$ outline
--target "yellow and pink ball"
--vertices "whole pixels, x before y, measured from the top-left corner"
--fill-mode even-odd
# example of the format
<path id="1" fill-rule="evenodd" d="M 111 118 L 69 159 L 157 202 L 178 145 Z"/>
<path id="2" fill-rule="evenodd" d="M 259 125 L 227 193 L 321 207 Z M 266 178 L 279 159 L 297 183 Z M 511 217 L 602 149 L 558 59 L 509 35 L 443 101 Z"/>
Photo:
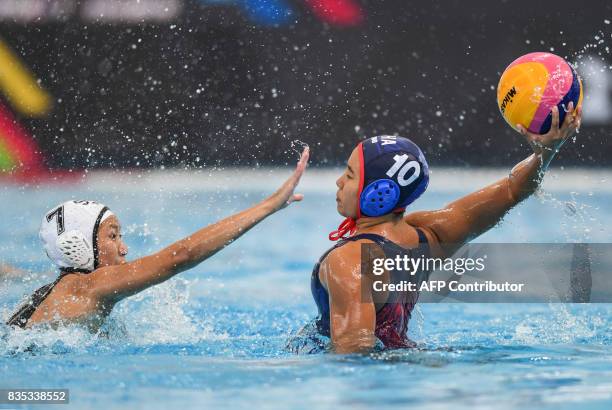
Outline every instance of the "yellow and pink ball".
<path id="1" fill-rule="evenodd" d="M 576 108 L 582 104 L 583 96 L 582 82 L 575 71 L 562 57 L 546 52 L 534 52 L 518 58 L 509 65 L 501 76 L 497 91 L 498 106 L 504 118 L 514 129 L 518 130 L 517 125 L 522 124 L 530 133 L 545 134 L 550 130 L 552 119 L 552 108 L 557 105 L 560 116 L 560 124 L 563 124 L 570 101 Z"/>

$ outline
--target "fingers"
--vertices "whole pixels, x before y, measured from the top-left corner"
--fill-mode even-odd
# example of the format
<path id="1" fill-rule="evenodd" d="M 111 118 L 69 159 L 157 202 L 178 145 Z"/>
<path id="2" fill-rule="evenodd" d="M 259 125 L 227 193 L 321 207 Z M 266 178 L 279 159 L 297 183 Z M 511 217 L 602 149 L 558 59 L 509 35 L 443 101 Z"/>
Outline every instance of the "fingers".
<path id="1" fill-rule="evenodd" d="M 532 141 L 535 137 L 536 139 L 536 135 L 528 131 L 523 125 L 519 124 L 517 124 L 518 131 L 529 141 Z"/>
<path id="2" fill-rule="evenodd" d="M 301 163 L 305 165 L 307 164 L 309 157 L 309 148 L 310 147 L 306 146 L 303 151 L 300 157 L 299 163 Z"/>
<path id="3" fill-rule="evenodd" d="M 274 211 L 285 208 L 286 207 L 293 202 L 303 201 L 304 196 L 301 194 L 294 194 L 293 191 L 298 184 L 304 172 L 308 162 L 309 156 L 309 148 L 307 147 L 303 150 L 295 170 L 292 174 L 273 195 L 269 199 L 274 203 Z"/>
<path id="4" fill-rule="evenodd" d="M 557 132 L 559 129 L 559 110 L 557 106 L 556 105 L 551 109 L 552 115 L 552 119 L 551 128 L 549 132 Z"/>
<path id="5" fill-rule="evenodd" d="M 520 133 L 524 136 L 527 142 L 534 151 L 535 152 L 541 152 L 542 146 L 541 139 L 542 141 L 542 136 L 529 132 L 522 124 L 517 124 L 517 128 Z"/>
<path id="6" fill-rule="evenodd" d="M 571 129 L 575 129 L 575 124 L 574 105 L 571 101 L 568 105 L 566 116 L 562 125 L 562 130 L 565 130 L 569 128 Z"/>
<path id="7" fill-rule="evenodd" d="M 290 205 L 291 203 L 296 202 L 302 201 L 304 199 L 304 195 L 302 194 L 294 194 L 283 204 L 281 208 L 284 208 Z"/>
<path id="8" fill-rule="evenodd" d="M 309 156 L 309 147 L 305 147 L 301 155 L 297 165 L 296 170 L 300 170 L 303 171 L 306 167 L 308 162 Z"/>
<path id="9" fill-rule="evenodd" d="M 291 195 L 292 192 L 298 184 L 304 172 L 308 162 L 309 156 L 309 149 L 307 146 L 302 153 L 295 170 L 287 180 L 283 184 L 280 188 L 278 192 L 285 192 L 285 195 Z M 287 205 L 293 201 L 297 201 L 301 200 L 304 196 L 298 195 L 299 199 L 294 199 L 294 197 L 290 197 L 286 202 Z"/>
<path id="10" fill-rule="evenodd" d="M 529 132 L 523 125 L 517 123 L 517 127 L 520 133 L 526 138 L 528 142 L 540 141 L 541 137 L 540 135 Z"/>
<path id="11" fill-rule="evenodd" d="M 577 114 L 576 110 L 574 110 L 573 102 L 570 102 L 568 112 L 568 116 L 564 122 L 564 127 L 570 131 L 568 135 L 574 132 L 577 128 Z"/>
<path id="12" fill-rule="evenodd" d="M 570 101 L 567 107 L 563 106 L 565 115 L 563 122 L 560 128 L 560 110 L 558 106 L 551 107 L 551 126 L 549 131 L 543 135 L 532 133 L 521 124 L 517 124 L 516 128 L 525 138 L 536 154 L 546 150 L 558 150 L 567 139 L 580 127 L 581 119 L 582 107 L 575 107 L 574 103 Z"/>
<path id="13" fill-rule="evenodd" d="M 309 147 L 305 147 L 302 153 L 295 170 L 291 178 L 290 179 L 293 184 L 297 185 L 307 166 L 309 157 Z"/>

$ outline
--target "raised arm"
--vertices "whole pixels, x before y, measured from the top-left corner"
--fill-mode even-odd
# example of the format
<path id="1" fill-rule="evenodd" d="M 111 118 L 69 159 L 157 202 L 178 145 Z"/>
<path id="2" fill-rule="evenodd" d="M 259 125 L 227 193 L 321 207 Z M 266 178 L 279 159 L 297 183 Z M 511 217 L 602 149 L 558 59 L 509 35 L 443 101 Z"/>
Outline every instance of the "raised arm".
<path id="1" fill-rule="evenodd" d="M 499 223 L 506 213 L 516 205 L 536 191 L 542 180 L 548 166 L 562 145 L 580 125 L 581 117 L 581 106 L 574 112 L 572 103 L 570 103 L 564 124 L 559 129 L 559 114 L 557 108 L 553 107 L 551 130 L 545 135 L 532 134 L 520 126 L 520 131 L 532 148 L 534 153 L 511 169 L 509 176 L 449 204 L 443 210 L 416 212 L 406 216 L 405 221 L 413 226 L 423 228 L 434 241 L 439 243 L 441 247 L 438 252 L 442 256 L 451 255 L 464 243 L 480 235 Z"/>
<path id="2" fill-rule="evenodd" d="M 1 262 L 0 263 L 0 279 L 8 278 L 10 279 L 25 278 L 25 277 L 28 272 Z"/>
<path id="3" fill-rule="evenodd" d="M 89 275 L 89 287 L 99 299 L 115 302 L 166 280 L 179 273 L 197 265 L 213 255 L 231 243 L 268 216 L 296 201 L 302 201 L 303 195 L 293 193 L 307 165 L 309 154 L 308 147 L 303 152 L 295 170 L 291 176 L 274 194 L 252 207 L 206 227 L 152 255 L 125 264 L 100 268 Z"/>

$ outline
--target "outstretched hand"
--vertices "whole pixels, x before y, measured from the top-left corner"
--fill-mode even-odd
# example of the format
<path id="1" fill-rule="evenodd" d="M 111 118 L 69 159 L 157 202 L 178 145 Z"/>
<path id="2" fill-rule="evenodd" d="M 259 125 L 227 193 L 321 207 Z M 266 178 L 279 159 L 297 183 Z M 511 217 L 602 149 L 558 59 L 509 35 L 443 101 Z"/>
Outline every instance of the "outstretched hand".
<path id="1" fill-rule="evenodd" d="M 303 151 L 298 162 L 295 170 L 293 173 L 283 184 L 270 198 L 273 204 L 274 210 L 278 210 L 283 208 L 294 202 L 300 201 L 305 197 L 301 194 L 295 194 L 294 191 L 300 180 L 307 166 L 309 155 L 309 149 L 307 146 Z"/>
<path id="2" fill-rule="evenodd" d="M 551 127 L 548 133 L 541 135 L 530 132 L 522 125 L 519 124 L 517 127 L 519 131 L 525 138 L 536 154 L 540 154 L 546 151 L 555 153 L 574 132 L 579 129 L 581 123 L 582 107 L 580 106 L 574 110 L 574 105 L 571 101 L 567 108 L 567 112 L 563 124 L 559 128 L 559 111 L 557 106 L 552 107 L 552 116 Z"/>

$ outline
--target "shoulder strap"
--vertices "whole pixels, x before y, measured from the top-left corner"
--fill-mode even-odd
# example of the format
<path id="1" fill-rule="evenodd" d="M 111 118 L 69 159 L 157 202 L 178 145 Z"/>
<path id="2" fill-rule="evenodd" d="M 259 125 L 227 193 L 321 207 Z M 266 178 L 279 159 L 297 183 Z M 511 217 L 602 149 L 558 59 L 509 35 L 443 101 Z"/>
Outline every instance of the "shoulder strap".
<path id="1" fill-rule="evenodd" d="M 28 298 L 8 320 L 6 324 L 10 326 L 17 326 L 23 328 L 27 325 L 27 323 L 37 308 L 48 296 L 60 280 L 65 276 L 74 272 L 62 272 L 55 281 L 39 288 Z"/>
<path id="2" fill-rule="evenodd" d="M 427 244 L 428 242 L 428 240 L 424 232 L 419 228 L 415 228 L 417 232 L 420 244 Z"/>
<path id="3" fill-rule="evenodd" d="M 393 242 L 382 236 L 377 234 L 369 233 L 363 233 L 365 234 L 360 234 L 350 237 L 346 238 L 345 241 L 355 241 L 363 239 L 367 239 L 382 245 L 382 244 L 393 243 Z M 428 242 L 427 238 L 424 232 L 419 228 L 415 228 L 418 234 L 419 244 L 427 244 Z"/>
<path id="4" fill-rule="evenodd" d="M 346 238 L 341 239 L 340 241 L 330 248 L 320 257 L 319 262 L 320 263 L 324 260 L 326 256 L 334 250 L 348 243 L 363 239 L 371 240 L 381 246 L 395 243 L 382 236 L 377 234 L 371 233 L 362 233 Z M 427 244 L 428 242 L 427 238 L 422 230 L 418 228 L 416 228 L 419 240 L 419 244 Z"/>
<path id="5" fill-rule="evenodd" d="M 386 238 L 380 235 L 371 233 L 363 233 L 346 238 L 346 241 L 356 241 L 364 239 L 370 240 L 380 245 L 381 245 L 392 242 Z"/>
<path id="6" fill-rule="evenodd" d="M 319 259 L 319 263 L 321 263 L 329 253 L 338 248 L 341 247 L 351 241 L 351 238 L 343 238 L 335 244 L 322 254 L 322 255 Z"/>

